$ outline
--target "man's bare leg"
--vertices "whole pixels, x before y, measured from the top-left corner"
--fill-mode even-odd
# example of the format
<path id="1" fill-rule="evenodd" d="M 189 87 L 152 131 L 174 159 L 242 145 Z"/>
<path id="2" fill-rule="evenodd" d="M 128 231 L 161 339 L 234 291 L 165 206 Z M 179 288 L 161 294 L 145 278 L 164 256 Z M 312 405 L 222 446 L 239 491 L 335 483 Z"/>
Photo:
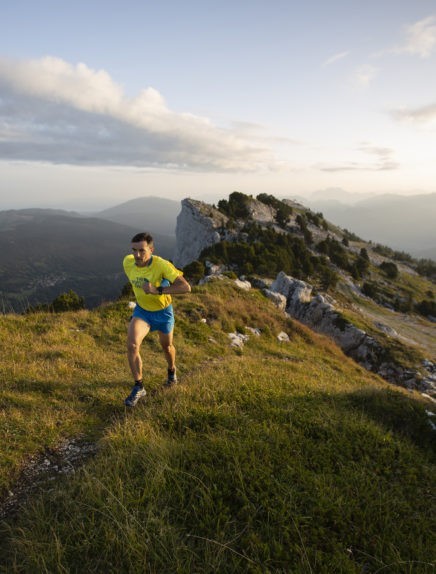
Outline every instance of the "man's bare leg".
<path id="1" fill-rule="evenodd" d="M 139 318 L 133 317 L 129 323 L 127 339 L 127 353 L 129 365 L 135 382 L 135 385 L 131 393 L 125 401 L 126 406 L 134 406 L 139 398 L 145 395 L 145 390 L 143 389 L 142 372 L 142 361 L 140 353 L 141 343 L 150 330 L 149 324 Z"/>
<path id="2" fill-rule="evenodd" d="M 176 357 L 176 350 L 173 343 L 173 330 L 169 333 L 164 333 L 159 331 L 159 337 L 160 343 L 166 359 L 168 367 L 168 375 L 167 384 L 171 384 L 177 382 L 175 373 L 176 369 L 175 361 Z"/>
<path id="3" fill-rule="evenodd" d="M 133 317 L 129 323 L 127 341 L 127 353 L 129 365 L 134 379 L 135 381 L 142 380 L 142 361 L 140 353 L 140 348 L 143 340 L 150 330 L 150 326 L 140 318 Z"/>

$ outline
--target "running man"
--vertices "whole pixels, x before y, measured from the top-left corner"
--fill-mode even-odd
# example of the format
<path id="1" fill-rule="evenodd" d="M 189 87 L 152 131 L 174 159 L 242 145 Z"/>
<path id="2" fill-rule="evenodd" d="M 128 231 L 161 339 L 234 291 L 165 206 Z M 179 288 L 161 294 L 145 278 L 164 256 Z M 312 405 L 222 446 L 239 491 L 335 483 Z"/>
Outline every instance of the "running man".
<path id="1" fill-rule="evenodd" d="M 191 287 L 182 274 L 171 262 L 153 254 L 154 250 L 153 238 L 149 233 L 143 232 L 135 235 L 131 240 L 132 254 L 126 256 L 123 261 L 124 270 L 132 286 L 137 303 L 128 327 L 127 346 L 127 356 L 134 381 L 134 385 L 130 394 L 125 400 L 125 405 L 131 407 L 135 406 L 139 399 L 147 394 L 143 384 L 143 366 L 140 351 L 141 345 L 144 339 L 150 331 L 158 331 L 159 340 L 167 362 L 168 372 L 165 386 L 169 387 L 177 382 L 176 365 L 176 351 L 173 343 L 174 317 L 171 295 L 187 293 L 191 291 Z"/>

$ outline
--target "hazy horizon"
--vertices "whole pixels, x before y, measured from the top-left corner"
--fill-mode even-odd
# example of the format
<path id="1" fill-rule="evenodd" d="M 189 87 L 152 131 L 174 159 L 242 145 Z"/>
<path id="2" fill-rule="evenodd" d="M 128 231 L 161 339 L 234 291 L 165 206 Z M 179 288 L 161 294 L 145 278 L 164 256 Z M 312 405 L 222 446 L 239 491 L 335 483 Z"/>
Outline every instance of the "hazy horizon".
<path id="1" fill-rule="evenodd" d="M 143 195 L 135 195 L 131 197 L 121 196 L 123 197 L 103 198 L 98 202 L 93 198 L 78 198 L 76 202 L 72 199 L 68 201 L 56 199 L 41 201 L 30 199 L 28 203 L 18 204 L 12 198 L 4 200 L 0 198 L 0 211 L 27 209 L 56 209 L 68 211 L 76 211 L 84 214 L 89 213 L 96 213 L 137 199 L 160 198 L 180 203 L 183 199 L 188 198 L 199 200 L 209 204 L 217 204 L 219 200 L 227 198 L 232 192 L 241 190 L 231 190 L 221 194 L 194 193 L 173 197 L 151 192 Z M 304 203 L 306 201 L 305 207 L 312 207 L 316 210 L 326 202 L 335 202 L 344 206 L 354 206 L 358 203 L 370 199 L 392 197 L 391 198 L 433 196 L 436 192 L 408 194 L 390 193 L 361 193 L 353 194 L 339 188 L 330 188 L 325 190 L 316 190 L 312 193 L 300 194 L 270 194 L 280 199 L 288 199 Z M 254 197 L 260 193 L 271 193 L 266 190 L 255 193 L 246 193 Z M 325 191 L 325 197 L 322 196 Z"/>

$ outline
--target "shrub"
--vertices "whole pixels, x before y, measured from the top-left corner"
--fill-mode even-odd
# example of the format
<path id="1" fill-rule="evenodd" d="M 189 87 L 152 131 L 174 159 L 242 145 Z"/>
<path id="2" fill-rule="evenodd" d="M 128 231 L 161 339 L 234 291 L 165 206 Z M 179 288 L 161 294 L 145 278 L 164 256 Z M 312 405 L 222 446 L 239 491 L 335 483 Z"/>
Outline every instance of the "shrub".
<path id="1" fill-rule="evenodd" d="M 350 268 L 348 259 L 347 252 L 341 243 L 331 237 L 327 237 L 326 239 L 318 243 L 316 248 L 319 252 L 329 256 L 332 262 L 343 269 L 347 270 Z"/>
<path id="2" fill-rule="evenodd" d="M 304 214 L 298 214 L 296 217 L 296 222 L 299 226 L 302 232 L 303 231 L 307 229 L 307 220 Z"/>
<path id="3" fill-rule="evenodd" d="M 356 278 L 363 277 L 368 271 L 370 263 L 368 258 L 363 256 L 360 254 L 355 261 L 351 269 L 351 272 L 354 278 Z"/>
<path id="4" fill-rule="evenodd" d="M 337 273 L 332 269 L 326 265 L 321 265 L 318 271 L 318 275 L 320 279 L 320 288 L 326 291 L 330 288 L 334 288 L 337 284 L 339 277 Z"/>
<path id="5" fill-rule="evenodd" d="M 431 279 L 436 279 L 436 262 L 430 259 L 420 259 L 417 266 L 416 270 L 420 275 L 425 276 Z"/>
<path id="6" fill-rule="evenodd" d="M 78 310 L 84 308 L 84 298 L 75 293 L 73 290 L 69 290 L 67 293 L 63 293 L 53 300 L 51 306 L 55 312 L 61 312 Z"/>
<path id="7" fill-rule="evenodd" d="M 364 282 L 362 286 L 362 292 L 367 296 L 374 299 L 377 295 L 378 291 L 377 284 L 373 282 Z"/>
<path id="8" fill-rule="evenodd" d="M 436 302 L 433 300 L 422 300 L 422 301 L 416 304 L 415 307 L 416 311 L 422 315 L 427 317 L 432 316 L 432 317 L 436 317 Z"/>
<path id="9" fill-rule="evenodd" d="M 183 268 L 183 272 L 186 278 L 193 283 L 198 283 L 200 279 L 204 278 L 205 272 L 205 266 L 203 262 L 196 260 L 187 265 Z"/>
<path id="10" fill-rule="evenodd" d="M 310 210 L 306 212 L 306 216 L 309 221 L 316 226 L 320 228 L 325 226 L 323 224 L 325 220 L 322 213 L 314 213 Z"/>
<path id="11" fill-rule="evenodd" d="M 392 262 L 382 262 L 379 266 L 379 267 L 385 274 L 389 279 L 394 279 L 398 277 L 398 268 L 396 264 Z"/>
<path id="12" fill-rule="evenodd" d="M 243 219 L 249 217 L 250 213 L 248 207 L 250 197 L 240 192 L 235 191 L 230 194 L 228 201 L 224 200 L 220 200 L 218 203 L 218 209 L 225 214 L 230 217 L 238 219 Z"/>
<path id="13" fill-rule="evenodd" d="M 276 212 L 275 219 L 278 224 L 282 227 L 286 226 L 289 220 L 289 218 L 292 212 L 292 208 L 291 207 L 286 205 L 287 204 L 282 204 L 276 208 Z"/>

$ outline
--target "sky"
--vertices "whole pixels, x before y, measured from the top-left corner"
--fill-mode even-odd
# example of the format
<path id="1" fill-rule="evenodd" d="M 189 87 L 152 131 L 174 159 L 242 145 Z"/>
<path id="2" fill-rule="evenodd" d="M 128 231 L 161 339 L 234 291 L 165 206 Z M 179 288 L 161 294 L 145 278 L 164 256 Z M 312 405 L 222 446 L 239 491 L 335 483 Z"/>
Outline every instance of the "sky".
<path id="1" fill-rule="evenodd" d="M 83 210 L 103 209 L 137 197 L 154 195 L 178 200 L 188 197 L 214 202 L 235 190 L 252 195 L 267 193 L 280 197 L 304 196 L 340 188 L 353 195 L 392 193 L 410 195 L 436 192 L 436 0 L 231 0 L 77 0 L 65 3 L 58 0 L 0 0 L 0 210 L 30 207 L 48 207 Z"/>

